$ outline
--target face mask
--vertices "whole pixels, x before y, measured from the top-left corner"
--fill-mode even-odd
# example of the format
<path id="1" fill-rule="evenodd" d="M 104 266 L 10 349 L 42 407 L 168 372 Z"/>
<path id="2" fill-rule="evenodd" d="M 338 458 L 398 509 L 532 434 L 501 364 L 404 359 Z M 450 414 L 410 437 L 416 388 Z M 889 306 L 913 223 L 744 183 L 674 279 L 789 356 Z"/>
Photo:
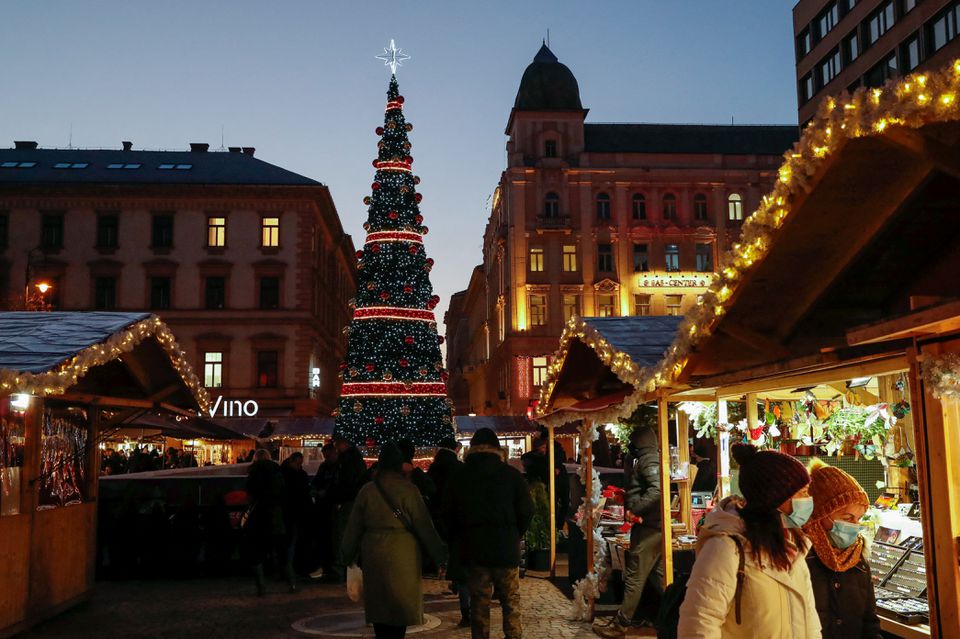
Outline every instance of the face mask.
<path id="1" fill-rule="evenodd" d="M 829 532 L 829 536 L 832 542 L 837 548 L 842 550 L 850 547 L 857 541 L 859 534 L 864 526 L 843 521 L 834 521 L 831 529 Z"/>
<path id="2" fill-rule="evenodd" d="M 787 527 L 800 528 L 808 521 L 813 511 L 814 507 L 813 499 L 810 497 L 792 498 L 793 512 L 788 515 L 784 515 L 784 517 Z"/>

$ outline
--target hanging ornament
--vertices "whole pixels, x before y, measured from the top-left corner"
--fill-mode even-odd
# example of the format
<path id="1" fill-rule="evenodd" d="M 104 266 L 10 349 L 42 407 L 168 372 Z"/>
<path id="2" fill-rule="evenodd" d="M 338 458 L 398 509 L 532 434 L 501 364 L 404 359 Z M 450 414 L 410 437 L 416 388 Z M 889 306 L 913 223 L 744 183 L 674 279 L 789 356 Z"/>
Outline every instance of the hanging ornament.
<path id="1" fill-rule="evenodd" d="M 384 130 L 382 126 L 378 126 L 375 130 L 376 135 L 381 136 L 384 134 Z"/>
<path id="2" fill-rule="evenodd" d="M 375 369 L 375 365 L 372 363 L 369 363 L 365 364 L 365 370 L 368 372 L 373 372 Z"/>
<path id="3" fill-rule="evenodd" d="M 418 176 L 414 176 L 413 180 L 414 182 L 414 184 L 419 185 L 421 182 L 421 178 Z"/>
<path id="4" fill-rule="evenodd" d="M 414 197 L 415 201 L 418 203 L 420 203 L 422 201 L 423 197 L 421 193 L 416 193 Z"/>
<path id="5" fill-rule="evenodd" d="M 411 132 L 413 130 L 413 126 L 412 123 L 407 122 L 405 126 L 407 132 Z"/>
<path id="6" fill-rule="evenodd" d="M 364 254 L 362 250 L 358 250 L 355 255 L 358 260 L 362 258 Z"/>
<path id="7" fill-rule="evenodd" d="M 339 365 L 339 370 L 341 370 L 342 371 L 347 369 L 348 365 L 346 362 L 341 362 Z"/>
<path id="8" fill-rule="evenodd" d="M 358 413 L 362 411 L 363 407 L 362 403 L 358 401 L 356 401 L 353 405 L 353 410 Z"/>
<path id="9" fill-rule="evenodd" d="M 415 255 L 419 250 L 419 249 L 416 245 L 412 245 L 408 247 L 408 253 L 412 255 Z"/>
<path id="10" fill-rule="evenodd" d="M 390 130 L 393 130 L 395 127 L 396 129 L 396 123 L 392 121 L 386 124 L 386 128 Z"/>
<path id="11" fill-rule="evenodd" d="M 375 158 L 372 162 L 372 165 L 376 168 L 378 168 L 379 163 L 379 159 Z"/>
<path id="12" fill-rule="evenodd" d="M 442 418 L 442 422 L 445 424 L 450 424 L 452 420 L 451 416 L 449 415 L 444 415 Z"/>
<path id="13" fill-rule="evenodd" d="M 453 400 L 448 397 L 445 400 L 446 405 L 452 408 L 454 405 L 454 404 Z"/>
<path id="14" fill-rule="evenodd" d="M 392 220 L 396 220 L 399 217 L 397 212 L 396 211 L 392 211 L 388 213 L 388 218 Z"/>
<path id="15" fill-rule="evenodd" d="M 371 244 L 370 248 L 371 252 L 375 253 L 379 253 L 380 251 L 380 245 L 378 244 Z"/>
<path id="16" fill-rule="evenodd" d="M 420 368 L 419 370 L 419 374 L 424 377 L 428 375 L 429 371 L 425 368 Z"/>
<path id="17" fill-rule="evenodd" d="M 403 104 L 405 100 L 405 98 L 401 95 L 394 100 L 394 101 L 398 103 L 399 104 Z"/>
<path id="18" fill-rule="evenodd" d="M 375 424 L 379 425 L 383 424 L 385 420 L 382 416 L 376 416 L 374 419 Z"/>
<path id="19" fill-rule="evenodd" d="M 351 298 L 348 302 L 348 306 L 352 307 L 350 308 L 355 308 L 356 306 L 356 300 L 355 298 Z"/>
<path id="20" fill-rule="evenodd" d="M 403 290 L 405 294 L 412 294 L 413 292 L 413 287 L 409 285 L 405 285 L 407 286 L 404 286 Z"/>
<path id="21" fill-rule="evenodd" d="M 377 144 L 378 149 L 382 150 L 386 146 L 385 142 L 381 141 Z"/>
<path id="22" fill-rule="evenodd" d="M 405 193 L 409 192 L 410 188 L 408 186 L 404 185 L 402 185 L 399 189 L 399 190 L 401 193 Z"/>
<path id="23" fill-rule="evenodd" d="M 403 368 L 404 368 L 408 367 L 409 363 L 409 361 L 405 358 L 401 358 L 398 362 L 399 365 Z"/>
<path id="24" fill-rule="evenodd" d="M 441 381 L 445 382 L 449 379 L 449 375 L 450 374 L 445 371 L 440 374 Z"/>
<path id="25" fill-rule="evenodd" d="M 415 340 L 413 336 L 405 336 L 404 341 L 407 345 L 411 345 L 414 344 Z"/>
<path id="26" fill-rule="evenodd" d="M 402 405 L 400 409 L 400 413 L 405 417 L 410 415 L 412 411 L 409 405 Z"/>
<path id="27" fill-rule="evenodd" d="M 376 439 L 375 439 L 371 437 L 365 440 L 365 446 L 368 448 L 372 448 L 376 446 Z"/>
<path id="28" fill-rule="evenodd" d="M 418 224 L 422 223 L 424 218 L 423 217 L 422 215 L 419 215 L 415 216 L 415 222 Z"/>
<path id="29" fill-rule="evenodd" d="M 363 199 L 363 203 L 368 206 L 372 203 L 372 198 L 369 196 L 365 196 Z"/>
<path id="30" fill-rule="evenodd" d="M 366 286 L 367 290 L 371 291 L 375 290 L 376 286 L 375 282 L 371 281 L 367 282 Z"/>
<path id="31" fill-rule="evenodd" d="M 441 361 L 439 361 L 435 363 L 434 367 L 436 371 L 442 371 L 443 369 L 443 365 Z"/>
<path id="32" fill-rule="evenodd" d="M 437 336 L 438 342 L 438 344 L 443 344 L 445 340 L 445 337 L 440 335 Z"/>
<path id="33" fill-rule="evenodd" d="M 385 301 L 389 299 L 390 295 L 388 291 L 382 291 L 380 294 L 380 298 Z"/>
<path id="34" fill-rule="evenodd" d="M 425 235 L 429 233 L 429 228 L 426 226 L 422 226 L 420 232 L 424 235 Z"/>
<path id="35" fill-rule="evenodd" d="M 413 161 L 413 157 L 408 155 L 404 157 L 404 163 L 408 165 L 412 165 Z"/>
<path id="36" fill-rule="evenodd" d="M 412 146 L 410 142 L 408 141 L 409 142 L 405 142 L 403 146 L 405 150 L 409 151 L 410 150 Z"/>
<path id="37" fill-rule="evenodd" d="M 391 371 L 390 370 L 386 370 L 383 375 L 383 379 L 388 382 L 393 380 L 393 375 Z"/>
<path id="38" fill-rule="evenodd" d="M 431 266 L 435 265 L 433 264 L 435 263 L 433 258 L 427 258 L 425 261 L 427 265 Z"/>
<path id="39" fill-rule="evenodd" d="M 413 383 L 408 380 L 403 382 L 403 385 L 406 390 L 412 390 L 413 386 Z"/>
<path id="40" fill-rule="evenodd" d="M 334 408 L 331 412 L 331 416 L 334 417 L 336 417 L 340 415 L 340 409 L 338 408 Z"/>
<path id="41" fill-rule="evenodd" d="M 379 190 L 381 186 L 379 182 L 373 182 L 371 186 L 372 190 L 375 191 Z"/>

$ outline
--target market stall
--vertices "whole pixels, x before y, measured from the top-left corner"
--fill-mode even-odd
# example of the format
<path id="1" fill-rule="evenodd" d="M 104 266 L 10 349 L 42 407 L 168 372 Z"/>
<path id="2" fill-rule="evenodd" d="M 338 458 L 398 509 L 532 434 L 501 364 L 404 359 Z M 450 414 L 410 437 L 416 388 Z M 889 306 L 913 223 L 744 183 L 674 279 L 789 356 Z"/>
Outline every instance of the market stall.
<path id="1" fill-rule="evenodd" d="M 541 435 L 539 425 L 523 416 L 485 416 L 467 415 L 469 416 L 454 416 L 455 437 L 461 445 L 468 446 L 470 439 L 479 428 L 491 428 L 497 435 L 502 447 L 508 451 L 509 459 L 517 459 L 531 450 L 532 441 Z M 568 428 L 557 437 L 562 443 L 568 458 L 572 457 L 573 449 L 573 442 L 576 432 L 574 428 Z"/>
<path id="2" fill-rule="evenodd" d="M 92 587 L 96 530 L 98 446 L 102 434 L 136 415 L 156 411 L 193 418 L 207 409 L 208 398 L 169 330 L 157 317 L 148 314 L 116 313 L 0 313 L 0 554 L 5 567 L 0 573 L 0 636 L 10 635 L 85 598 Z"/>

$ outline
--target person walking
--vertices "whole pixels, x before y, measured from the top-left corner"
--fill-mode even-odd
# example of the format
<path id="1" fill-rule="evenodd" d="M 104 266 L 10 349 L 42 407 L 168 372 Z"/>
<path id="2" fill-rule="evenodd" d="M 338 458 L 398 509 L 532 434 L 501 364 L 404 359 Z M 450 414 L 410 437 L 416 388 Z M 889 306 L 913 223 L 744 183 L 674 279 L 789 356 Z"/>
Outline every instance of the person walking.
<path id="1" fill-rule="evenodd" d="M 334 549 L 341 546 L 346 526 L 355 500 L 367 477 L 367 467 L 362 455 L 353 443 L 342 437 L 334 437 L 334 444 L 337 450 L 336 473 L 327 493 L 333 508 L 333 537 Z M 344 581 L 346 567 L 335 561 L 331 575 L 323 577 L 325 581 L 339 583 Z"/>
<path id="2" fill-rule="evenodd" d="M 331 443 L 327 443 L 322 448 L 323 459 L 311 483 L 311 490 L 314 506 L 312 521 L 312 527 L 315 544 L 314 564 L 318 566 L 317 570 L 310 574 L 311 579 L 333 574 L 333 565 L 338 549 L 334 547 L 334 536 L 333 531 L 335 511 L 332 501 L 328 493 L 336 478 L 337 466 L 337 448 Z"/>
<path id="3" fill-rule="evenodd" d="M 421 570 L 423 551 L 441 566 L 446 562 L 446 548 L 433 525 L 428 510 L 418 490 L 403 474 L 404 457 L 395 443 L 387 442 L 381 449 L 378 466 L 372 481 L 363 486 L 356 498 L 345 529 L 341 549 L 341 561 L 345 565 L 361 562 L 364 583 L 363 592 L 366 622 L 374 626 L 375 637 L 387 639 L 404 639 L 407 627 L 423 624 L 423 600 Z"/>
<path id="4" fill-rule="evenodd" d="M 526 481 L 520 472 L 506 463 L 506 457 L 494 430 L 482 427 L 473 436 L 462 467 L 449 482 L 449 489 L 443 493 L 443 517 L 450 535 L 457 540 L 458 559 L 464 567 L 471 597 L 470 617 L 473 639 L 488 639 L 490 635 L 490 604 L 493 591 L 498 594 L 503 610 L 503 628 L 505 639 L 520 639 L 522 635 L 519 588 L 520 542 L 533 517 L 533 504 Z"/>
<path id="5" fill-rule="evenodd" d="M 678 639 L 820 639 L 821 629 L 806 561 L 809 543 L 799 529 L 806 523 L 813 509 L 813 501 L 806 493 L 810 479 L 806 469 L 799 461 L 783 453 L 741 444 L 733 447 L 732 453 L 739 466 L 739 485 L 744 499 L 728 498 L 707 516 L 698 538 L 696 559 L 679 612 Z"/>
<path id="6" fill-rule="evenodd" d="M 295 592 L 297 588 L 294 566 L 298 546 L 303 539 L 308 518 L 312 508 L 309 476 L 303 469 L 304 458 L 302 452 L 294 452 L 285 459 L 281 465 L 281 473 L 283 481 L 282 510 L 284 519 L 286 552 L 283 558 L 285 575 L 291 592 Z"/>
<path id="7" fill-rule="evenodd" d="M 624 598 L 614 618 L 594 622 L 593 629 L 596 634 L 607 639 L 620 639 L 625 636 L 628 627 L 632 625 L 639 609 L 645 585 L 649 580 L 658 592 L 662 587 L 661 547 L 662 543 L 661 520 L 661 504 L 662 494 L 658 442 L 654 428 L 656 412 L 641 408 L 642 422 L 631 434 L 628 455 L 624 462 L 625 490 L 624 498 L 628 521 L 632 522 L 630 534 L 630 547 L 625 554 L 624 578 Z"/>
<path id="8" fill-rule="evenodd" d="M 264 564 L 272 553 L 278 561 L 282 563 L 285 551 L 284 538 L 285 531 L 281 504 L 283 489 L 282 477 L 279 466 L 272 460 L 268 451 L 263 449 L 258 449 L 248 470 L 246 489 L 250 503 L 243 529 L 248 556 L 253 567 L 257 593 L 260 597 L 265 594 Z"/>
<path id="9" fill-rule="evenodd" d="M 448 546 L 450 557 L 446 575 L 451 584 L 451 591 L 458 595 L 461 613 L 460 627 L 470 627 L 470 598 L 469 589 L 463 568 L 459 560 L 458 541 L 449 531 L 443 520 L 441 506 L 444 494 L 449 488 L 450 481 L 463 465 L 456 454 L 461 445 L 451 436 L 441 442 L 427 473 L 436 488 L 436 497 L 430 505 L 435 524 L 442 537 Z"/>
<path id="10" fill-rule="evenodd" d="M 864 555 L 865 541 L 860 534 L 862 527 L 859 523 L 869 506 L 868 496 L 855 479 L 841 469 L 829 466 L 816 458 L 809 466 L 811 480 L 809 490 L 814 502 L 814 510 L 804 529 L 813 546 L 806 558 L 824 639 L 878 639 L 881 635 L 871 571 Z"/>

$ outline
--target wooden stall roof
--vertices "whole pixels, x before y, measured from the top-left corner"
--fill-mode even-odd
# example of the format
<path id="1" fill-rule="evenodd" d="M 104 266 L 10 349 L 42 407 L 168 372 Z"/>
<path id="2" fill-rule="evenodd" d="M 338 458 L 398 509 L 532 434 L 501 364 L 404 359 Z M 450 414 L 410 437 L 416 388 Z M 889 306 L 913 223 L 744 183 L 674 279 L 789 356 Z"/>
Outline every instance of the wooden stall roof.
<path id="1" fill-rule="evenodd" d="M 331 417 L 301 416 L 277 416 L 273 417 L 235 418 L 220 418 L 208 420 L 227 430 L 236 432 L 241 436 L 261 439 L 280 438 L 324 438 L 333 436 L 335 419 Z"/>
<path id="2" fill-rule="evenodd" d="M 603 421 L 614 421 L 621 414 L 629 414 L 635 406 L 623 401 L 638 387 L 641 372 L 655 365 L 663 359 L 666 349 L 674 340 L 682 318 L 673 316 L 630 316 L 632 317 L 572 318 L 565 328 L 556 357 L 547 372 L 547 377 L 542 389 L 537 420 L 555 426 L 583 418 L 582 406 L 595 406 L 594 417 Z M 615 398 L 616 401 L 607 401 L 601 398 Z M 598 399 L 599 404 L 589 402 Z"/>
<path id="3" fill-rule="evenodd" d="M 57 397 L 128 410 L 160 409 L 194 416 L 207 408 L 209 401 L 206 393 L 166 325 L 155 315 L 138 313 L 96 312 L 0 312 L 0 394 L 24 393 L 39 396 Z"/>
<path id="4" fill-rule="evenodd" d="M 489 428 L 495 431 L 500 437 L 523 437 L 527 436 L 538 437 L 540 430 L 539 425 L 524 416 L 454 416 L 455 433 L 461 437 L 470 437 L 481 428 Z M 562 434 L 574 434 L 573 428 Z"/>

